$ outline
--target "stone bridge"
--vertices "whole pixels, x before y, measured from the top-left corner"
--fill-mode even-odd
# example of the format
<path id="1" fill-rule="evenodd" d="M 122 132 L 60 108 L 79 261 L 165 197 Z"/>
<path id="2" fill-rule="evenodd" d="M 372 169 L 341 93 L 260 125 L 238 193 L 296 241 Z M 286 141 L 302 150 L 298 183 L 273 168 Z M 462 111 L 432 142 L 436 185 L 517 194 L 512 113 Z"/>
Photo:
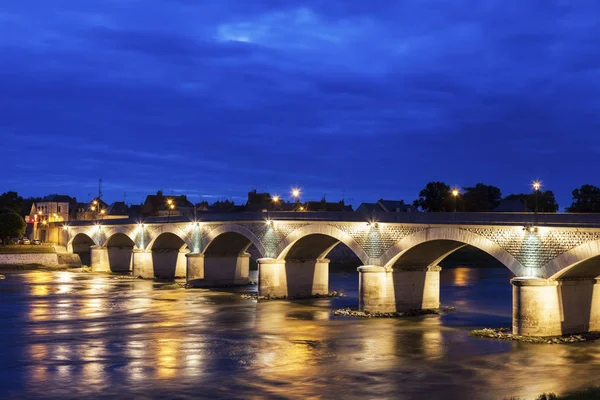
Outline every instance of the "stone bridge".
<path id="1" fill-rule="evenodd" d="M 147 278 L 185 277 L 190 285 L 204 288 L 249 283 L 249 247 L 253 246 L 260 255 L 258 291 L 261 296 L 303 297 L 328 292 L 329 252 L 341 242 L 351 249 L 363 264 L 359 269 L 359 308 L 373 312 L 386 312 L 439 307 L 439 262 L 453 252 L 467 245 L 482 250 L 499 261 L 513 273 L 513 332 L 518 334 L 544 336 L 600 330 L 600 287 L 596 278 L 600 275 L 600 215 L 575 214 L 483 213 L 381 213 L 374 216 L 355 213 L 275 212 L 255 213 L 203 214 L 201 220 L 152 218 L 141 221 L 127 220 L 75 221 L 66 226 L 56 224 L 50 227 L 57 242 L 66 246 L 69 251 L 91 259 L 91 266 L 94 271 L 132 272 L 133 276 Z"/>

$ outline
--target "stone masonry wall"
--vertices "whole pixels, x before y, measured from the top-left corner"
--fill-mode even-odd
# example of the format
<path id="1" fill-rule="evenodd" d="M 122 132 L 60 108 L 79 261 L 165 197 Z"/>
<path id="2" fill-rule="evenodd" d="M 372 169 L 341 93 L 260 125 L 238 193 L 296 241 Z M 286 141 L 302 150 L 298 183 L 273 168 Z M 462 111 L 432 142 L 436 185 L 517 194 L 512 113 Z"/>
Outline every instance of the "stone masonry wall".
<path id="1" fill-rule="evenodd" d="M 51 266 L 53 267 L 58 265 L 58 261 L 57 254 L 51 253 L 46 253 L 42 254 L 0 254 L 0 264 L 14 264 L 12 265 L 21 264 L 40 264 L 46 266 Z"/>

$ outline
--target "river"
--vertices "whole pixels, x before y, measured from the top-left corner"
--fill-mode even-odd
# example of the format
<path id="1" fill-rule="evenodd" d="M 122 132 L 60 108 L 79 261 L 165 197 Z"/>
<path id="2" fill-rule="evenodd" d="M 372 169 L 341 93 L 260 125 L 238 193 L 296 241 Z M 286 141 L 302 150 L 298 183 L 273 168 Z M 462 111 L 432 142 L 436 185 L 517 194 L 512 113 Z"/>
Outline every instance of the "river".
<path id="1" fill-rule="evenodd" d="M 162 283 L 89 273 L 32 271 L 6 274 L 6 279 L 0 282 L 0 394 L 2 398 L 253 398 L 296 398 L 500 399 L 516 396 L 528 399 L 547 391 L 562 392 L 597 384 L 597 375 L 600 371 L 600 342 L 566 345 L 540 345 L 508 342 L 470 337 L 469 333 L 473 328 L 511 325 L 511 291 L 509 270 L 498 268 L 456 268 L 443 270 L 441 274 L 441 297 L 443 305 L 456 307 L 458 311 L 441 316 L 429 316 L 406 319 L 354 319 L 333 317 L 331 310 L 357 304 L 358 273 L 330 273 L 330 290 L 342 290 L 348 297 L 297 301 L 257 301 L 240 298 L 239 293 L 256 291 L 255 285 L 231 291 L 169 289 Z"/>

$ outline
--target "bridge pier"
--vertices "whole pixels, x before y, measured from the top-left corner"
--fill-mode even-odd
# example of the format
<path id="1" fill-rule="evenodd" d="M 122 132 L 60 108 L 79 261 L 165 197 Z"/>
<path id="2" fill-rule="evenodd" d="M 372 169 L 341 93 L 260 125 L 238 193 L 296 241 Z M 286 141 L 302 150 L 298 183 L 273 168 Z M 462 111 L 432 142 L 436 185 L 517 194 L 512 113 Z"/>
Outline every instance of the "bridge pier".
<path id="1" fill-rule="evenodd" d="M 437 309 L 440 305 L 439 297 L 440 289 L 439 283 L 441 267 L 437 266 L 415 267 L 404 267 L 400 269 L 387 270 L 383 267 L 374 265 L 358 267 L 359 277 L 359 310 L 364 311 L 385 313 L 392 312 L 401 312 L 416 309 Z"/>
<path id="2" fill-rule="evenodd" d="M 311 297 L 319 294 L 323 295 L 329 292 L 328 280 L 329 276 L 329 259 L 301 260 L 292 259 L 288 260 L 283 260 L 264 258 L 258 260 L 259 268 L 259 283 L 258 292 L 259 296 L 276 297 Z"/>
<path id="3" fill-rule="evenodd" d="M 513 286 L 513 334 L 529 336 L 555 336 L 600 330 L 600 285 L 597 279 L 589 279 L 583 278 L 558 280 L 524 277 L 510 279 Z"/>
<path id="4" fill-rule="evenodd" d="M 96 245 L 95 245 L 90 247 L 90 260 L 91 258 L 90 267 L 93 272 L 110 272 L 110 266 L 108 248 Z"/>
<path id="5" fill-rule="evenodd" d="M 246 253 L 238 255 L 231 255 L 219 256 L 211 255 L 209 256 L 196 253 L 187 255 L 187 283 L 194 287 L 213 287 L 243 285 L 250 283 L 249 272 L 250 254 Z"/>
<path id="6" fill-rule="evenodd" d="M 155 277 L 154 270 L 152 252 L 151 250 L 135 249 L 133 250 L 132 265 L 132 277 L 139 277 L 147 279 L 152 279 Z"/>

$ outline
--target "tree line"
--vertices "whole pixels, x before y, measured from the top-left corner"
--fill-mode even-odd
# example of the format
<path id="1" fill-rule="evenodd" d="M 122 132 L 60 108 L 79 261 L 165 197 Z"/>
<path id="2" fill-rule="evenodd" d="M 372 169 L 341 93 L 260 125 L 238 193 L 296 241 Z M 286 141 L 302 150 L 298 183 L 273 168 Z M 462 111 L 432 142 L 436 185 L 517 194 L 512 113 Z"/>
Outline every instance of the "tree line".
<path id="1" fill-rule="evenodd" d="M 456 191 L 444 182 L 437 181 L 428 183 L 419 193 L 419 198 L 414 201 L 413 205 L 426 212 L 450 212 L 454 211 L 469 212 L 486 212 L 493 211 L 504 201 L 514 201 L 522 206 L 521 211 L 535 211 L 553 213 L 558 211 L 559 207 L 554 194 L 551 190 L 540 190 L 536 192 L 513 194 L 503 197 L 500 188 L 482 183 Z M 565 208 L 565 212 L 578 213 L 600 213 L 600 188 L 593 185 L 586 184 L 572 191 L 572 204 Z"/>

